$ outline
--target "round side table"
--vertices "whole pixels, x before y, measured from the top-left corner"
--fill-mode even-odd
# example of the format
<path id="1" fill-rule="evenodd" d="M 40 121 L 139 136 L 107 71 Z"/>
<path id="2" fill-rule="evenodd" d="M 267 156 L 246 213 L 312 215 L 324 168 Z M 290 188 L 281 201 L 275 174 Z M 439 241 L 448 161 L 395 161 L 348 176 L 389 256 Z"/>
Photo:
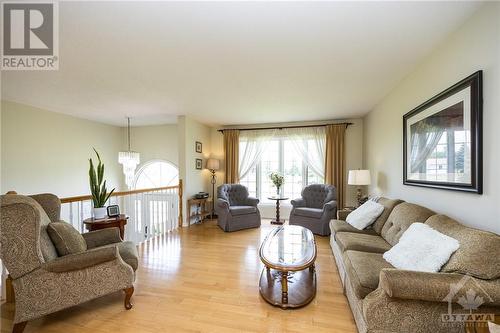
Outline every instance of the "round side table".
<path id="1" fill-rule="evenodd" d="M 268 197 L 269 200 L 273 200 L 276 201 L 276 219 L 271 220 L 271 224 L 276 224 L 281 225 L 285 223 L 285 221 L 284 219 L 280 219 L 280 201 L 288 200 L 290 198 L 286 197 L 270 196 L 272 197 Z"/>
<path id="2" fill-rule="evenodd" d="M 107 217 L 102 219 L 98 219 L 90 218 L 84 220 L 83 222 L 85 226 L 88 231 L 93 231 L 107 228 L 111 228 L 115 227 L 119 228 L 120 232 L 120 237 L 124 240 L 124 229 L 126 224 L 129 217 L 124 214 L 121 214 L 115 217 Z"/>

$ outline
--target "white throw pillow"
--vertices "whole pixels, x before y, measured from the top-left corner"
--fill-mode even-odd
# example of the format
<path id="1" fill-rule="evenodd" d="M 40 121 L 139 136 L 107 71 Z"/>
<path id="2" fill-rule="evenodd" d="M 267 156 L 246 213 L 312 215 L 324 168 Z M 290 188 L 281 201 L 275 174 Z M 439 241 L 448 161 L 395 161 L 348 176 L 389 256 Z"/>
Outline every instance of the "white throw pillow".
<path id="1" fill-rule="evenodd" d="M 388 251 L 384 253 L 383 258 L 396 268 L 400 269 L 427 272 L 438 272 L 444 264 L 448 261 L 450 257 L 459 247 L 459 242 L 455 239 L 441 233 L 422 223 L 413 223 L 403 234 L 397 244 Z"/>
<path id="2" fill-rule="evenodd" d="M 372 200 L 368 200 L 363 204 L 352 212 L 347 216 L 346 221 L 348 223 L 357 229 L 362 230 L 370 225 L 381 215 L 384 210 L 384 206 Z"/>
<path id="3" fill-rule="evenodd" d="M 488 327 L 490 332 L 493 333 L 500 333 L 500 325 L 498 325 L 492 322 L 488 322 Z"/>

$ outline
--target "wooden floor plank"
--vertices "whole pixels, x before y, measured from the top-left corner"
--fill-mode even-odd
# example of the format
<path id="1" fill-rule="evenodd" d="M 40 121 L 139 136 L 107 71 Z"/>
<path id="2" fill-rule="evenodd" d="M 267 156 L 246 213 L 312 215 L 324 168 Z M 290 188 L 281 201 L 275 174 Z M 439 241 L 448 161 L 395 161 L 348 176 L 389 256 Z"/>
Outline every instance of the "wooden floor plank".
<path id="1" fill-rule="evenodd" d="M 126 312 L 123 307 L 123 293 L 116 293 L 30 322 L 24 332 L 53 333 L 85 333 L 89 332 L 148 333 L 168 332 L 191 333 L 276 332 L 356 332 L 354 321 L 342 289 L 327 237 L 316 237 L 318 252 L 316 265 L 318 281 L 318 291 L 315 299 L 308 305 L 300 309 L 284 310 L 271 306 L 259 296 L 258 281 L 263 266 L 258 257 L 259 245 L 273 226 L 265 220 L 261 228 L 228 233 L 221 231 L 213 220 L 203 224 L 181 229 L 143 244 L 139 248 L 140 259 L 132 310 Z M 1 307 L 1 333 L 10 332 L 14 313 L 13 305 L 3 303 Z"/>

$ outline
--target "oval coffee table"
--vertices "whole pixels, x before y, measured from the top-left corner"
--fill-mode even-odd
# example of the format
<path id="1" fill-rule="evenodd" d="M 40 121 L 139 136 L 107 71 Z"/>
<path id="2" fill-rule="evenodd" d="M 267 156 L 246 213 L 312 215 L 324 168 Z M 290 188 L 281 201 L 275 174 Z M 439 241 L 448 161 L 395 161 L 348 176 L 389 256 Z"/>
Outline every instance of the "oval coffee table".
<path id="1" fill-rule="evenodd" d="M 316 245 L 313 234 L 310 230 L 300 226 L 290 226 L 281 226 L 272 230 L 265 239 L 260 248 L 259 255 L 265 267 L 262 271 L 259 283 L 259 288 L 261 296 L 269 303 L 284 309 L 301 307 L 312 301 L 316 294 L 316 276 L 314 263 L 317 255 Z"/>

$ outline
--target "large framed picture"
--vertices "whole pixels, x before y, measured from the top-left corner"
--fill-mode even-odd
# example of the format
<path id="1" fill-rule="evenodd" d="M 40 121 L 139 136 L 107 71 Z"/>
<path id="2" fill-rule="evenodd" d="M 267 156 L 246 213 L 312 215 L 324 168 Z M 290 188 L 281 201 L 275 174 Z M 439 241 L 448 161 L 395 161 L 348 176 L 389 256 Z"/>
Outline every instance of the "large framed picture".
<path id="1" fill-rule="evenodd" d="M 478 71 L 429 100 L 403 116 L 403 184 L 463 191 L 482 194 L 482 71 Z"/>

